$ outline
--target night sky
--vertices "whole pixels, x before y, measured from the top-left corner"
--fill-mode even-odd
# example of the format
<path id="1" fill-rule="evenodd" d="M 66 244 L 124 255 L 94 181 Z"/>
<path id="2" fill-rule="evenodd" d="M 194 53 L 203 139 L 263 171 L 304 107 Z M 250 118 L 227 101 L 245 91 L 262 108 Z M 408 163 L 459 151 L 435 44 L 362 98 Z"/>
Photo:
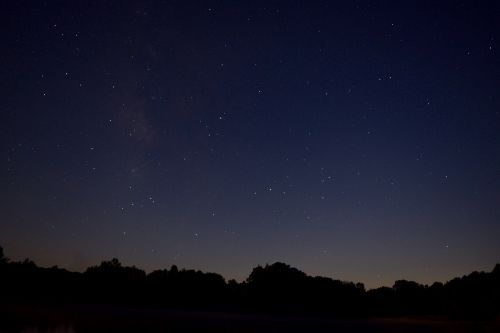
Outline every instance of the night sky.
<path id="1" fill-rule="evenodd" d="M 149 271 L 173 265 L 216 272 L 228 279 L 244 280 L 255 265 L 283 261 L 310 274 L 366 283 L 367 288 L 388 285 L 401 278 L 427 283 L 442 281 L 477 270 L 491 270 L 500 259 L 500 6 L 498 1 L 444 2 L 278 1 L 8 1 L 1 5 L 0 100 L 0 244 L 13 261 L 28 258 L 43 266 L 56 265 L 77 271 L 113 257 Z"/>

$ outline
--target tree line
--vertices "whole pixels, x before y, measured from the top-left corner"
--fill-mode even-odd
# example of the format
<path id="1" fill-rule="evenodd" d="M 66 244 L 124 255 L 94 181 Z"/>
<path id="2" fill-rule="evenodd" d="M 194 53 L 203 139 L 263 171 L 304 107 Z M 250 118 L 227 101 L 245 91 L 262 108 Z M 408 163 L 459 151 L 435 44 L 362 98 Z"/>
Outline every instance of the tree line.
<path id="1" fill-rule="evenodd" d="M 436 282 L 431 285 L 423 285 L 413 281 L 397 280 L 393 286 L 366 290 L 362 283 L 347 282 L 319 276 L 311 276 L 282 262 L 255 267 L 246 280 L 240 283 L 234 280 L 227 281 L 219 274 L 187 269 L 178 269 L 175 265 L 168 269 L 156 270 L 148 274 L 139 268 L 122 265 L 117 258 L 90 267 L 82 273 L 69 271 L 58 267 L 44 268 L 29 260 L 14 262 L 5 257 L 0 246 L 0 279 L 1 293 L 0 304 L 40 304 L 44 305 L 89 304 L 227 311 L 259 313 L 321 315 L 342 317 L 397 316 L 422 315 L 442 315 L 460 319 L 488 319 L 500 316 L 500 263 L 490 272 L 474 272 L 465 276 L 455 278 L 445 283 Z"/>

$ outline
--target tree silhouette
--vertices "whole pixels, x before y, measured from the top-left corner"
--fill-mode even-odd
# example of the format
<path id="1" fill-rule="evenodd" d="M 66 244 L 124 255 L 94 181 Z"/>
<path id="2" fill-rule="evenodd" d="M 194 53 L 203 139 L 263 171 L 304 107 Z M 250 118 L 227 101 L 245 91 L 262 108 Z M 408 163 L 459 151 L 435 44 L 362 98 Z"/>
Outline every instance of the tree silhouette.
<path id="1" fill-rule="evenodd" d="M 446 315 L 452 318 L 465 319 L 483 319 L 494 318 L 500 315 L 500 263 L 490 272 L 477 272 L 442 283 L 437 282 L 428 286 L 405 280 L 398 280 L 390 287 L 383 287 L 366 291 L 362 283 L 347 282 L 319 276 L 314 277 L 284 263 L 278 262 L 255 267 L 245 281 L 240 283 L 234 280 L 227 281 L 219 274 L 179 268 L 174 265 L 169 269 L 157 270 L 147 274 L 142 270 L 133 266 L 125 266 L 115 258 L 90 267 L 83 273 L 72 272 L 56 267 L 47 268 L 39 267 L 29 259 L 18 262 L 8 260 L 0 246 L 0 283 L 2 287 L 0 307 L 11 304 L 51 304 L 56 305 L 83 304 L 155 307 L 177 309 L 217 310 L 277 314 L 307 314 L 343 317 L 378 316 Z"/>
<path id="2" fill-rule="evenodd" d="M 3 247 L 0 246 L 0 264 L 4 264 L 8 262 L 9 260 L 6 256 L 5 258 Z"/>

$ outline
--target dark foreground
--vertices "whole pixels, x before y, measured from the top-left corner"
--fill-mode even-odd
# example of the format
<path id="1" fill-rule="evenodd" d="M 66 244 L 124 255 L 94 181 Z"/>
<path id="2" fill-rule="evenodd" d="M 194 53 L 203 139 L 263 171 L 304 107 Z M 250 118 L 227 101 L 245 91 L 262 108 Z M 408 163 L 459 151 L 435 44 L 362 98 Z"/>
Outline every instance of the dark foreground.
<path id="1" fill-rule="evenodd" d="M 407 318 L 340 319 L 286 316 L 254 315 L 217 312 L 176 311 L 169 310 L 107 307 L 80 306 L 76 307 L 8 306 L 3 305 L 0 309 L 0 332 L 58 332 L 62 333 L 99 332 L 280 332 L 382 332 L 387 333 L 405 332 L 409 333 L 416 332 L 500 332 L 500 320 L 484 321 L 455 321 L 438 317 L 419 318 L 415 317 Z"/>

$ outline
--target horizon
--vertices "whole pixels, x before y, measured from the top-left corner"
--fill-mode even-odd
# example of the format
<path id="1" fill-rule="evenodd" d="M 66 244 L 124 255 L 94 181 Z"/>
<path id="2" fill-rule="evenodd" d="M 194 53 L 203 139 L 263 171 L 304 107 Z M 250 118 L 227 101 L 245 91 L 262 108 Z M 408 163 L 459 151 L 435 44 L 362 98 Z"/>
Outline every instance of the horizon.
<path id="1" fill-rule="evenodd" d="M 457 275 L 442 281 L 433 281 L 429 283 L 425 283 L 409 278 L 399 278 L 395 280 L 390 284 L 375 286 L 370 286 L 362 281 L 349 280 L 336 276 L 330 276 L 310 273 L 300 268 L 285 262 L 281 261 L 267 262 L 263 264 L 259 264 L 251 268 L 245 278 L 239 279 L 228 277 L 216 271 L 210 270 L 202 270 L 195 267 L 184 267 L 173 264 L 169 266 L 149 269 L 146 269 L 137 265 L 124 263 L 120 258 L 111 258 L 105 259 L 78 270 L 70 269 L 66 267 L 57 265 L 49 265 L 47 266 L 41 265 L 34 260 L 28 257 L 21 260 L 15 260 L 5 255 L 9 262 L 14 262 L 21 263 L 25 261 L 32 261 L 40 268 L 52 268 L 54 267 L 76 273 L 85 273 L 90 267 L 98 267 L 102 263 L 117 259 L 123 267 L 133 267 L 143 271 L 147 274 L 157 271 L 166 270 L 170 270 L 174 265 L 179 270 L 189 270 L 200 271 L 204 273 L 214 273 L 220 275 L 225 281 L 227 284 L 230 280 L 234 280 L 238 283 L 244 283 L 250 275 L 253 269 L 257 267 L 262 267 L 271 266 L 278 263 L 282 263 L 300 271 L 311 277 L 324 277 L 348 283 L 362 283 L 364 286 L 366 291 L 386 287 L 391 288 L 397 280 L 403 280 L 415 282 L 423 286 L 430 286 L 434 283 L 440 283 L 444 284 L 456 278 L 461 278 L 474 272 L 485 273 L 491 272 L 499 263 L 494 264 L 490 270 L 476 270 Z"/>
<path id="2" fill-rule="evenodd" d="M 157 267 L 190 267 L 243 281 L 254 266 L 268 262 L 284 262 L 310 274 L 363 283 L 368 289 L 406 279 L 425 284 L 447 280 L 474 271 L 487 271 L 500 261 L 500 74 L 500 2 L 384 3 L 383 2 L 277 1 L 167 1 L 6 3 L 0 18 L 5 23 L 1 73 L 0 136 L 2 159 L 0 163 L 0 241 L 8 257 L 18 260 L 29 257 L 39 265 L 80 269 L 114 258 L 149 271 Z"/>

